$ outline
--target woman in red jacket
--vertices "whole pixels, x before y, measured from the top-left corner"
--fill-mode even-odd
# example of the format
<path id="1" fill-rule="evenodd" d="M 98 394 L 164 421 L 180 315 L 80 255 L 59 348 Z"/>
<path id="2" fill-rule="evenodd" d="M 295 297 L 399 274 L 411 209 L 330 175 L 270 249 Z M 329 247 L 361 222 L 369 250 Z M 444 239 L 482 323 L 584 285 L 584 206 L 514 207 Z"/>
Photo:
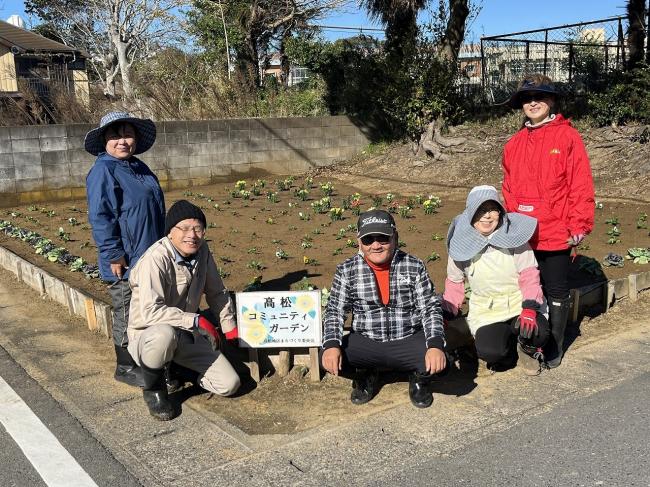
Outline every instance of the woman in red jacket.
<path id="1" fill-rule="evenodd" d="M 538 227 L 530 242 L 539 265 L 541 280 L 549 306 L 549 318 L 553 340 L 545 355 L 547 364 L 551 368 L 559 366 L 563 355 L 563 344 L 569 309 L 568 271 L 571 248 L 578 245 L 593 228 L 595 202 L 593 183 L 589 160 L 580 135 L 562 115 L 556 112 L 557 92 L 550 78 L 539 73 L 525 77 L 509 101 L 510 107 L 522 109 L 525 116 L 524 126 L 505 144 L 502 163 L 504 174 L 502 191 L 507 211 L 521 213 L 538 219 Z"/>

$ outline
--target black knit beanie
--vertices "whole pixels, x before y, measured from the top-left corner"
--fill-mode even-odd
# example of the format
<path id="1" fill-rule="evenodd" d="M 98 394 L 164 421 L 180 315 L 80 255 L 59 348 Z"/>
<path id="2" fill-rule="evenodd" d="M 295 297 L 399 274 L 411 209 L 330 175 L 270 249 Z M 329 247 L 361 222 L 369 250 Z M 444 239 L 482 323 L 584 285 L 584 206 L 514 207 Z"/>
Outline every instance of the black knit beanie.
<path id="1" fill-rule="evenodd" d="M 172 205 L 168 210 L 165 219 L 165 235 L 168 235 L 171 230 L 177 223 L 186 219 L 196 219 L 202 222 L 204 229 L 207 225 L 205 215 L 199 207 L 186 200 L 179 200 Z"/>

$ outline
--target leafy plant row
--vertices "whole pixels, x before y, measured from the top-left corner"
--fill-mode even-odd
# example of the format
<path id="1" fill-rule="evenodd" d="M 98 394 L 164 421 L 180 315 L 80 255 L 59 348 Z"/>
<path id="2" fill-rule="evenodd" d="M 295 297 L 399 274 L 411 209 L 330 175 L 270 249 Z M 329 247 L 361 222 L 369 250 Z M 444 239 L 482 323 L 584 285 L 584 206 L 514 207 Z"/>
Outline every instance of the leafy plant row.
<path id="1" fill-rule="evenodd" d="M 68 267 L 71 272 L 81 272 L 88 278 L 99 278 L 99 270 L 97 264 L 89 264 L 80 257 L 71 254 L 68 250 L 63 247 L 59 247 L 50 240 L 42 236 L 36 232 L 24 229 L 13 224 L 10 221 L 4 220 L 0 222 L 0 230 L 10 237 L 22 240 L 32 246 L 37 254 L 41 255 L 51 262 L 58 262 Z"/>

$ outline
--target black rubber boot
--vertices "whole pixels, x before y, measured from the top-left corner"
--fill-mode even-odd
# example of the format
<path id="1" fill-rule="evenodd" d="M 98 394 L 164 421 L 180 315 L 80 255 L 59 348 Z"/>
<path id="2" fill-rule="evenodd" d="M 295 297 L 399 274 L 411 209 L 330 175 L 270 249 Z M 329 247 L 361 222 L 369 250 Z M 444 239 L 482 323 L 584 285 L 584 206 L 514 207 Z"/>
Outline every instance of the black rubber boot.
<path id="1" fill-rule="evenodd" d="M 189 382 L 193 385 L 199 385 L 199 373 L 178 364 L 172 361 L 165 368 L 165 377 L 167 388 L 169 394 L 176 392 L 184 387 L 187 382 Z"/>
<path id="2" fill-rule="evenodd" d="M 551 328 L 551 332 L 552 338 L 549 342 L 548 352 L 545 354 L 547 357 L 546 365 L 550 368 L 558 367 L 561 363 L 564 351 L 563 346 L 566 327 L 568 319 L 570 304 L 570 298 L 558 299 L 550 297 L 548 301 L 549 313 L 549 320 Z"/>
<path id="3" fill-rule="evenodd" d="M 429 387 L 432 375 L 428 373 L 421 374 L 423 373 L 414 372 L 409 377 L 409 397 L 413 405 L 418 408 L 427 408 L 431 406 L 433 402 L 433 395 L 430 390 Z"/>
<path id="4" fill-rule="evenodd" d="M 363 370 L 358 370 L 357 375 L 352 384 L 351 401 L 353 404 L 360 405 L 369 402 L 377 393 L 379 378 L 377 370 Z"/>
<path id="5" fill-rule="evenodd" d="M 176 415 L 175 409 L 168 396 L 167 388 L 165 378 L 165 368 L 159 369 L 151 369 L 142 364 L 141 368 L 144 381 L 143 396 L 144 400 L 148 407 L 150 414 L 155 418 L 161 421 L 167 421 L 173 419 Z"/>
<path id="6" fill-rule="evenodd" d="M 144 385 L 141 369 L 137 365 L 131 356 L 126 347 L 115 345 L 116 360 L 117 362 L 114 378 L 118 381 L 133 386 L 142 388 Z"/>

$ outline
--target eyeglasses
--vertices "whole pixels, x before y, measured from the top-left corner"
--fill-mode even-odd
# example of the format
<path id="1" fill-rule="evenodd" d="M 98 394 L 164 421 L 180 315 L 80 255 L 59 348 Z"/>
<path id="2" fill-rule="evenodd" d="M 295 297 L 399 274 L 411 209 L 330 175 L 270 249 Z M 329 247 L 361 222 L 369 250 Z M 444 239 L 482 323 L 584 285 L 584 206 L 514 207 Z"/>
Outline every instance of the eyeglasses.
<path id="1" fill-rule="evenodd" d="M 198 226 L 193 226 L 185 227 L 175 226 L 174 228 L 178 229 L 179 230 L 184 234 L 188 234 L 192 232 L 196 233 L 197 235 L 201 236 L 205 233 L 205 229 L 201 226 L 197 225 Z"/>
<path id="2" fill-rule="evenodd" d="M 527 104 L 533 101 L 543 101 L 549 98 L 549 94 L 541 92 L 535 93 L 526 93 L 522 94 L 519 98 L 522 104 Z"/>
<path id="3" fill-rule="evenodd" d="M 381 234 L 372 234 L 370 235 L 366 235 L 360 238 L 362 244 L 366 246 L 370 245 L 375 242 L 377 242 L 383 245 L 390 243 L 390 236 Z"/>

